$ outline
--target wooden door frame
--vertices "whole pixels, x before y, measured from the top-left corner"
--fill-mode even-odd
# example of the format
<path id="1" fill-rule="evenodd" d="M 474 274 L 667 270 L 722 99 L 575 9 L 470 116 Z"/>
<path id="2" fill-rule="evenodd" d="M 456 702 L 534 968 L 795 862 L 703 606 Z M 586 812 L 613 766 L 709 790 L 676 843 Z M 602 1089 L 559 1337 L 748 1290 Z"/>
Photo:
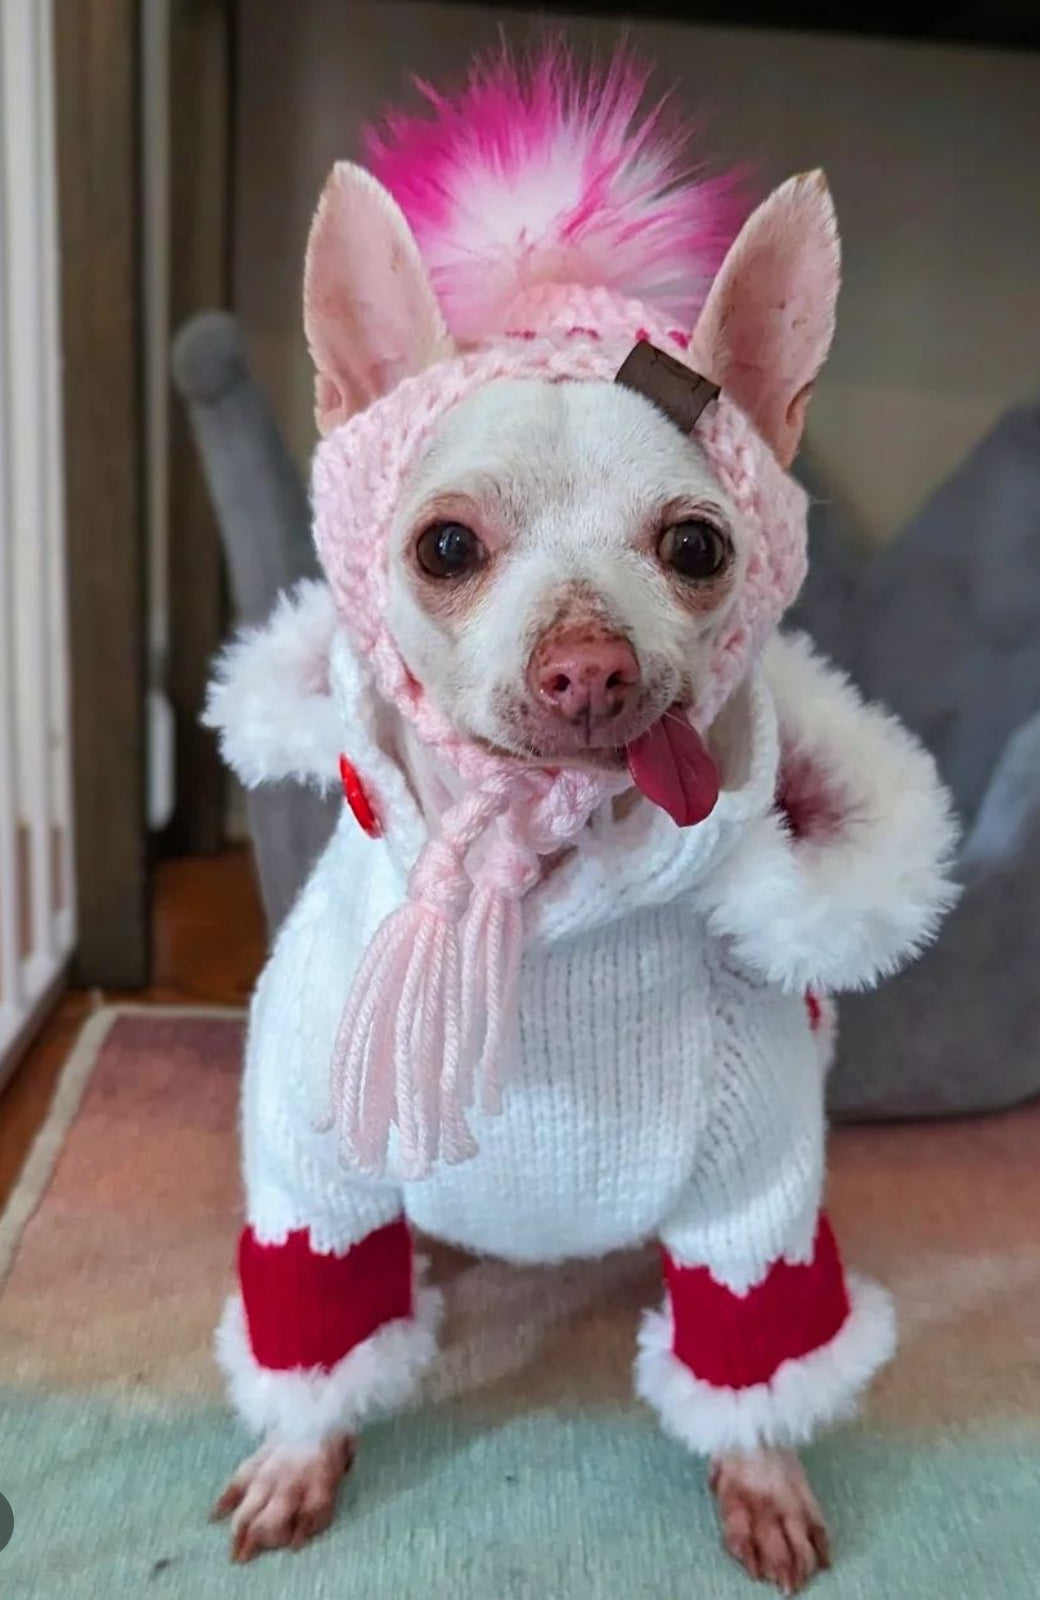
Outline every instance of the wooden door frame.
<path id="1" fill-rule="evenodd" d="M 60 229 L 74 810 L 79 931 L 73 978 L 77 983 L 124 989 L 147 985 L 151 970 L 151 842 L 147 817 L 148 753 L 147 464 L 141 119 L 142 7 L 152 0 L 56 0 L 54 14 Z M 169 195 L 150 199 L 169 206 L 170 332 L 192 311 L 227 303 L 230 275 L 230 101 L 233 6 L 229 0 L 169 0 Z M 223 841 L 224 787 L 215 745 L 198 724 L 206 676 L 224 625 L 222 565 L 214 520 L 187 427 L 175 400 L 169 411 L 168 657 L 165 677 L 176 729 L 174 818 L 162 842 L 173 853 L 213 850 Z"/>
<path id="2" fill-rule="evenodd" d="M 144 467 L 138 93 L 140 57 L 138 0 L 58 0 L 54 7 L 66 483 L 66 509 L 74 817 L 78 934 L 73 976 L 79 984 L 132 988 L 146 984 L 151 971 L 149 842 L 146 815 L 147 758 Z"/>
<path id="3" fill-rule="evenodd" d="M 161 844 L 172 854 L 210 852 L 224 844 L 227 786 L 215 739 L 199 720 L 213 658 L 222 640 L 227 617 L 224 569 L 215 517 L 182 401 L 169 397 L 167 536 L 168 650 L 166 683 L 175 723 L 174 814 Z M 169 0 L 169 338 L 196 312 L 229 307 L 231 287 L 231 204 L 234 7 L 230 0 Z"/>

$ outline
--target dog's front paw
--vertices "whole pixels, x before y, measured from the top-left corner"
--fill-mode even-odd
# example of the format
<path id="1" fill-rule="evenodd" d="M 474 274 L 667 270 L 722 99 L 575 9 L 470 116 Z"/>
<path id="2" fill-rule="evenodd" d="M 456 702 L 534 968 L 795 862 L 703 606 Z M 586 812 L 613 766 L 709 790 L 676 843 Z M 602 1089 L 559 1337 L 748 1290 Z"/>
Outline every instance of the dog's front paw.
<path id="1" fill-rule="evenodd" d="M 239 1467 L 213 1509 L 214 1520 L 231 1516 L 231 1561 L 244 1563 L 263 1551 L 287 1547 L 297 1549 L 327 1528 L 333 1515 L 339 1483 L 352 1464 L 354 1446 L 351 1438 L 338 1438 L 312 1448 L 267 1442 Z"/>
<path id="2" fill-rule="evenodd" d="M 828 1538 L 821 1511 L 797 1455 L 789 1451 L 765 1449 L 752 1453 L 721 1456 L 714 1461 L 709 1482 L 716 1499 L 726 1550 L 744 1567 L 752 1578 L 773 1583 L 786 1596 L 803 1588 L 817 1571 L 830 1566 Z"/>

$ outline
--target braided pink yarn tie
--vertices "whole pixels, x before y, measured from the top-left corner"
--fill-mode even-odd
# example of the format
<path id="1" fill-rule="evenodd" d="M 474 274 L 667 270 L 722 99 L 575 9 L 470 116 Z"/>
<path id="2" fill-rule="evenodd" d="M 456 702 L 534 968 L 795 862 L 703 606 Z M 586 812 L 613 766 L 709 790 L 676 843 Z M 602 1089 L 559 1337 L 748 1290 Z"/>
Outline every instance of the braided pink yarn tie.
<path id="1" fill-rule="evenodd" d="M 442 1081 L 457 1079 L 461 1037 L 459 1023 L 461 1004 L 459 925 L 473 889 L 458 850 L 440 838 L 429 842 L 412 872 L 407 903 L 384 920 L 367 949 L 340 1023 L 331 1068 L 332 1119 L 338 1128 L 345 1159 L 360 1170 L 379 1176 L 385 1169 L 390 1129 L 395 1123 L 399 1134 L 398 1157 L 403 1177 L 425 1177 L 438 1155 L 459 1162 L 476 1150 L 458 1106 L 442 1103 Z"/>
<path id="2" fill-rule="evenodd" d="M 520 841 L 513 827 L 504 822 L 502 834 L 494 841 L 478 876 L 463 933 L 462 958 L 462 1031 L 466 1046 L 459 1096 L 465 1106 L 471 1105 L 477 1087 L 481 1109 L 493 1115 L 501 1111 L 501 1060 L 517 1013 L 523 940 L 523 898 L 542 876 L 538 854 Z M 482 1041 L 479 1032 L 482 1019 L 484 1028 Z"/>
<path id="3" fill-rule="evenodd" d="M 463 1036 L 471 1048 L 462 1056 L 467 1075 L 459 1094 L 467 1107 L 478 1088 L 481 1109 L 491 1114 L 501 1111 L 501 1065 L 518 1012 L 523 940 L 523 901 L 542 876 L 541 858 L 573 844 L 592 812 L 613 786 L 590 773 L 561 772 L 551 779 L 545 774 L 529 775 L 523 800 L 516 803 L 501 821 L 500 830 L 475 881 L 475 890 L 463 932 Z M 479 1031 L 482 1017 L 484 1025 L 482 1042 Z"/>
<path id="4" fill-rule="evenodd" d="M 330 1072 L 331 1113 L 322 1126 L 337 1126 L 344 1160 L 356 1169 L 377 1177 L 385 1171 L 391 1128 L 397 1128 L 397 1163 L 401 1176 L 411 1180 L 427 1176 L 438 1157 L 455 1164 L 475 1155 L 476 1146 L 465 1116 L 463 1053 L 462 956 L 459 927 L 474 890 L 465 859 L 474 842 L 509 804 L 517 785 L 497 780 L 471 794 L 442 819 L 442 835 L 427 844 L 411 872 L 406 903 L 382 922 L 365 952 L 339 1025 Z"/>
<path id="5" fill-rule="evenodd" d="M 356 1169 L 378 1177 L 385 1171 L 392 1127 L 397 1129 L 396 1159 L 400 1175 L 411 1182 L 427 1176 L 438 1158 L 454 1165 L 475 1155 L 477 1147 L 466 1116 L 478 1088 L 481 1109 L 493 1113 L 501 1108 L 500 1065 L 517 1012 L 523 941 L 523 899 L 541 877 L 541 857 L 572 841 L 605 791 L 589 774 L 514 774 L 487 781 L 442 818 L 442 834 L 427 844 L 411 872 L 406 903 L 382 922 L 365 952 L 340 1023 L 331 1064 L 331 1113 L 324 1126 L 337 1126 L 344 1160 Z M 466 856 L 500 817 L 484 859 L 471 877 Z"/>

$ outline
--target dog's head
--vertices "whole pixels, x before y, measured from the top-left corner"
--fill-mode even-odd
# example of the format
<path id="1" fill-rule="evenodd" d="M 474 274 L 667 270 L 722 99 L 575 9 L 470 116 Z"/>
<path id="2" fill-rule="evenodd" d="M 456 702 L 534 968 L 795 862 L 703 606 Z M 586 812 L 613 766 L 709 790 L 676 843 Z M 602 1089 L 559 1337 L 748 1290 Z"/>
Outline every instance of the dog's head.
<path id="1" fill-rule="evenodd" d="M 715 643 L 746 579 L 749 533 L 702 448 L 647 397 L 615 383 L 504 378 L 484 384 L 444 412 L 407 478 L 390 534 L 388 625 L 405 665 L 463 737 L 537 764 L 616 764 L 624 750 L 671 710 L 692 705 Z M 813 174 L 785 183 L 750 217 L 724 261 L 693 333 L 688 360 L 741 408 L 784 467 L 797 449 L 810 388 L 831 343 L 838 278 L 837 234 L 823 178 Z M 318 372 L 318 422 L 325 433 L 389 389 L 454 350 L 409 226 L 388 195 L 358 168 L 339 167 L 330 181 L 312 233 L 306 281 L 306 329 Z"/>
<path id="2" fill-rule="evenodd" d="M 700 450 L 643 396 L 604 382 L 551 383 L 529 379 L 491 383 L 448 412 L 410 483 L 391 546 L 390 625 L 406 662 L 464 734 L 534 761 L 610 761 L 673 704 L 690 702 L 710 644 L 740 585 L 744 552 L 738 520 Z"/>

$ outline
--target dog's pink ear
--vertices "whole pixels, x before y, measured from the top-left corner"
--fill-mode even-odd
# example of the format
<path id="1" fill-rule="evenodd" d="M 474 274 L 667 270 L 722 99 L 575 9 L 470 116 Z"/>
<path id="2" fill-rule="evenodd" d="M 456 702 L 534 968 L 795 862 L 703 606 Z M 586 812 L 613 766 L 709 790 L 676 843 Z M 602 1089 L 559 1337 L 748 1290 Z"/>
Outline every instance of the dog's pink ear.
<path id="1" fill-rule="evenodd" d="M 813 383 L 827 355 L 833 335 L 840 274 L 840 248 L 834 208 L 822 171 L 793 177 L 774 191 L 751 215 L 732 246 L 712 286 L 692 338 L 689 360 L 697 370 L 707 374 L 745 411 L 785 467 L 793 460 L 800 440 Z"/>
<path id="2" fill-rule="evenodd" d="M 337 163 L 326 183 L 310 230 L 304 276 L 304 321 L 308 344 L 316 370 L 316 421 L 323 434 L 394 387 L 399 381 L 452 352 L 452 344 L 412 232 L 394 199 L 369 173 L 350 163 Z"/>

